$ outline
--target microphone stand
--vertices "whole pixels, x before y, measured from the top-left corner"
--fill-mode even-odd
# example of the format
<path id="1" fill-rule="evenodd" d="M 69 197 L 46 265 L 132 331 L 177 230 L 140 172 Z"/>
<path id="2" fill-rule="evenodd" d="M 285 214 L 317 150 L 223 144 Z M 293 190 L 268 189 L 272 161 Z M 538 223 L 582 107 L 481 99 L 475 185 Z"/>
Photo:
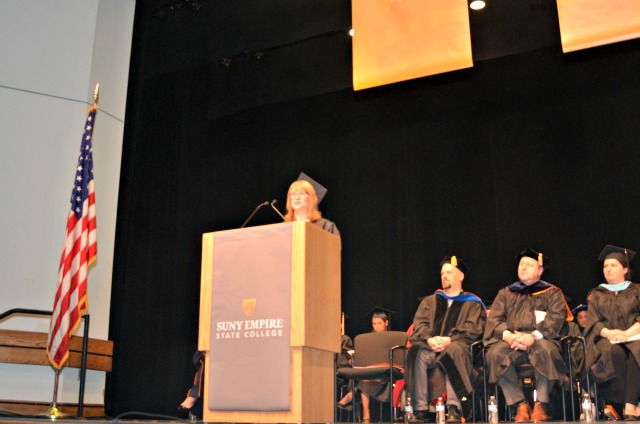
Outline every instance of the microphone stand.
<path id="1" fill-rule="evenodd" d="M 277 214 L 281 217 L 284 222 L 285 220 L 285 218 L 283 214 L 279 211 L 275 205 L 277 202 L 277 200 L 275 198 L 270 204 L 270 205 Z"/>
<path id="2" fill-rule="evenodd" d="M 258 211 L 261 208 L 270 204 L 268 203 L 270 202 L 266 201 L 257 206 L 253 212 L 241 226 L 240 228 L 244 228 L 253 217 Z"/>

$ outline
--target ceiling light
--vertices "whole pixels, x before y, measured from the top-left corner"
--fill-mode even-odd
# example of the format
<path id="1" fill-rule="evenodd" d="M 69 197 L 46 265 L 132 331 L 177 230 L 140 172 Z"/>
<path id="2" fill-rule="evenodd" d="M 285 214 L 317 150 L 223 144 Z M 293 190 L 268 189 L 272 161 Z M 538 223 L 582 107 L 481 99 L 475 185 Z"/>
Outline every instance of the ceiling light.
<path id="1" fill-rule="evenodd" d="M 471 9 L 475 10 L 479 10 L 483 9 L 486 5 L 485 1 L 481 0 L 472 0 L 469 5 Z"/>

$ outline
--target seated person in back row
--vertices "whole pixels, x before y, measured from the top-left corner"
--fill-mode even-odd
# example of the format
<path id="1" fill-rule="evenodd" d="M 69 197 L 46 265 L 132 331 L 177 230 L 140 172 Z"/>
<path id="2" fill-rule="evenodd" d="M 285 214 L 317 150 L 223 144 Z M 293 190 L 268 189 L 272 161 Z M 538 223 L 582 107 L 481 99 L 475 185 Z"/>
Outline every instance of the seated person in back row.
<path id="1" fill-rule="evenodd" d="M 491 313 L 485 330 L 484 343 L 487 347 L 486 360 L 489 384 L 497 383 L 501 388 L 507 404 L 517 411 L 513 421 L 518 422 L 533 420 L 539 422 L 548 421 L 548 405 L 553 384 L 564 380 L 566 369 L 562 356 L 560 346 L 561 335 L 566 333 L 566 322 L 569 312 L 562 291 L 557 287 L 540 279 L 545 269 L 549 264 L 549 259 L 542 254 L 528 248 L 516 256 L 518 263 L 518 281 L 500 290 L 492 304 Z M 526 399 L 516 373 L 516 366 L 528 362 L 534 367 L 537 398 L 532 411 Z"/>
<path id="2" fill-rule="evenodd" d="M 373 397 L 382 402 L 388 402 L 388 383 L 380 383 L 376 382 L 360 381 L 356 387 L 361 393 L 362 410 L 362 422 L 366 423 L 370 422 L 370 397 Z M 380 332 L 389 331 L 389 315 L 391 311 L 383 308 L 375 308 L 371 320 L 372 328 L 372 332 Z M 353 399 L 351 390 L 338 402 L 338 407 L 344 409 L 351 403 Z"/>
<path id="3" fill-rule="evenodd" d="M 603 272 L 606 282 L 593 289 L 589 296 L 587 323 L 584 334 L 587 341 L 587 368 L 599 384 L 598 388 L 603 396 L 610 402 L 624 405 L 624 420 L 640 420 L 640 284 L 630 282 L 631 272 L 630 263 L 635 255 L 633 251 L 616 246 L 606 245 L 598 259 L 603 262 Z"/>
<path id="4" fill-rule="evenodd" d="M 474 372 L 470 350 L 470 344 L 482 338 L 486 318 L 484 305 L 478 297 L 462 290 L 462 284 L 470 269 L 456 256 L 444 257 L 440 265 L 440 270 L 442 288 L 422 300 L 414 317 L 414 329 L 410 339 L 412 345 L 407 354 L 405 362 L 406 369 L 405 378 L 408 393 L 413 399 L 414 416 L 410 421 L 418 423 L 430 420 L 429 403 L 446 392 L 446 402 L 448 409 L 447 422 L 452 423 L 462 422 L 463 415 L 461 400 L 469 396 L 473 389 Z"/>

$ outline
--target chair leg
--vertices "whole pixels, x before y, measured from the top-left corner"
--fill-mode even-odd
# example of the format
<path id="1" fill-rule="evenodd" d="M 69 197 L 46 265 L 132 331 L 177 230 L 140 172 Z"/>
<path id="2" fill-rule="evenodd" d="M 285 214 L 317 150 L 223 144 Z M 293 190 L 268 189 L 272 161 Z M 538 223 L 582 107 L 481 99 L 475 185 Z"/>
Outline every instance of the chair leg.
<path id="1" fill-rule="evenodd" d="M 575 402 L 573 386 L 574 381 L 573 370 L 573 365 L 572 361 L 571 352 L 572 345 L 571 341 L 567 341 L 565 350 L 566 354 L 565 362 L 568 364 L 569 378 L 569 389 L 571 400 L 572 421 L 575 421 Z M 563 404 L 564 402 L 564 394 L 565 394 L 563 389 Z M 566 414 L 564 418 L 566 422 Z M 564 408 L 563 411 L 567 411 Z"/>
<path id="2" fill-rule="evenodd" d="M 355 383 L 354 381 L 351 387 L 352 399 L 352 420 L 355 424 L 356 421 L 357 409 L 356 395 L 355 388 Z"/>
<path id="3" fill-rule="evenodd" d="M 594 396 L 596 407 L 596 419 L 605 419 L 605 417 L 600 415 L 600 405 L 598 391 L 597 384 L 594 377 L 593 386 Z"/>
<path id="4" fill-rule="evenodd" d="M 472 422 L 476 423 L 476 403 L 475 390 L 474 390 L 471 395 L 472 414 Z"/>
<path id="5" fill-rule="evenodd" d="M 563 417 L 563 421 L 567 422 L 566 411 L 566 402 L 565 397 L 564 382 L 561 381 L 560 384 L 560 388 L 562 396 L 562 401 Z"/>
<path id="6" fill-rule="evenodd" d="M 487 382 L 487 371 L 486 362 L 485 349 L 483 349 L 482 352 L 483 375 L 483 393 L 484 397 L 483 414 L 483 419 L 484 421 L 488 421 L 488 414 L 487 407 L 488 403 Z M 496 398 L 497 400 L 497 395 Z"/>

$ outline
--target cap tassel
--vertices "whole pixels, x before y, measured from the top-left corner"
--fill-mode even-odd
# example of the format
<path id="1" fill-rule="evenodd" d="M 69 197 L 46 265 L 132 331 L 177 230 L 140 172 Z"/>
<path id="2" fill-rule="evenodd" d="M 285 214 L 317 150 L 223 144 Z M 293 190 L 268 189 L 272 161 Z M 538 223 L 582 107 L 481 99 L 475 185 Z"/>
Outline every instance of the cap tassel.
<path id="1" fill-rule="evenodd" d="M 458 265 L 458 261 L 456 256 L 451 256 L 451 258 L 450 262 L 452 266 L 457 267 Z"/>
<path id="2" fill-rule="evenodd" d="M 538 255 L 538 264 L 539 266 L 543 266 L 543 255 L 544 254 L 540 253 Z"/>

